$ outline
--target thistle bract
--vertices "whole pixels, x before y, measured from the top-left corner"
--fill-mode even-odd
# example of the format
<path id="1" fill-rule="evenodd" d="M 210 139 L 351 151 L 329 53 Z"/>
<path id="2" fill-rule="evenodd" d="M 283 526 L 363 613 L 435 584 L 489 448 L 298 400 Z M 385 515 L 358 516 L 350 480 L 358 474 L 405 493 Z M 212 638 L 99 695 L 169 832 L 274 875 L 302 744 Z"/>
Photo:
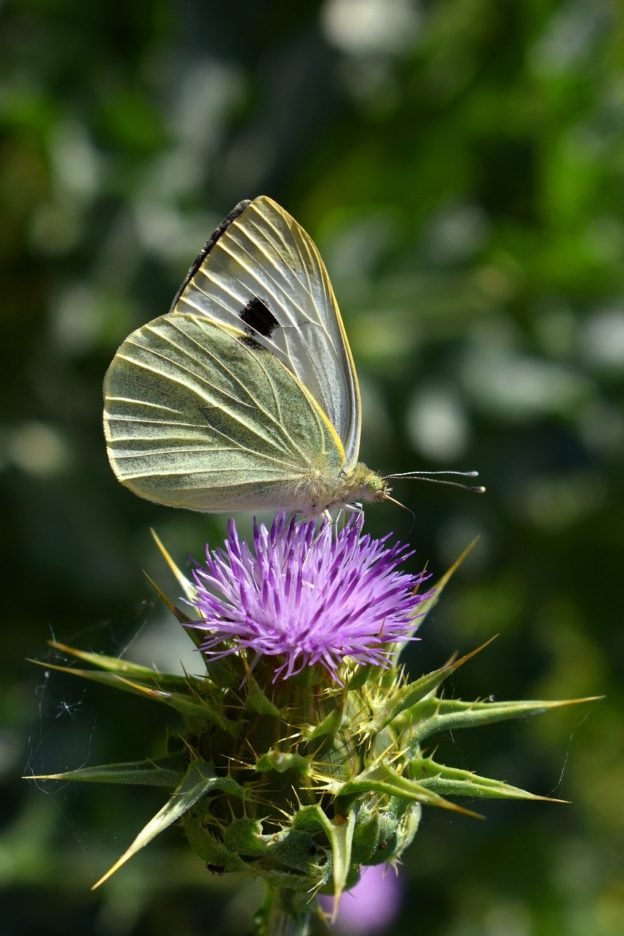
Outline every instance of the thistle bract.
<path id="1" fill-rule="evenodd" d="M 54 647 L 94 668 L 57 668 L 167 705 L 183 718 L 177 733 L 169 732 L 169 746 L 162 758 L 83 768 L 47 778 L 158 785 L 169 791 L 170 798 L 98 884 L 102 883 L 166 827 L 180 821 L 190 844 L 212 874 L 242 873 L 267 883 L 267 901 L 257 919 L 257 933 L 276 933 L 284 916 L 295 922 L 291 932 L 303 933 L 318 892 L 338 897 L 356 883 L 363 867 L 395 863 L 416 834 L 423 804 L 473 815 L 454 799 L 486 797 L 540 798 L 501 782 L 433 760 L 435 734 L 540 712 L 565 702 L 463 702 L 439 693 L 445 680 L 474 654 L 466 655 L 410 682 L 398 659 L 462 558 L 430 590 L 422 590 L 426 575 L 409 573 L 403 564 L 412 555 L 405 546 L 362 534 L 363 515 L 355 514 L 341 527 L 330 521 L 302 521 L 279 515 L 271 528 L 255 525 L 251 543 L 242 540 L 231 522 L 223 550 L 207 550 L 206 560 L 187 580 L 158 542 L 184 593 L 184 606 L 176 606 L 157 588 L 160 595 L 207 660 L 206 676 L 179 676 L 54 643 Z"/>

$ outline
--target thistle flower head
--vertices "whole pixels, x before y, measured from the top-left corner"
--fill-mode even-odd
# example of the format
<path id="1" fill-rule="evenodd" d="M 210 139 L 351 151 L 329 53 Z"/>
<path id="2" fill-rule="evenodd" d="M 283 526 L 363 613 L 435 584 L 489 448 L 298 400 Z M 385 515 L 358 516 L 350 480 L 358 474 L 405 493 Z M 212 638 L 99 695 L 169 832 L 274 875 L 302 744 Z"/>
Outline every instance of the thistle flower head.
<path id="1" fill-rule="evenodd" d="M 386 927 L 396 902 L 376 892 L 374 884 L 397 885 L 392 873 L 380 878 L 375 869 L 386 863 L 394 868 L 417 832 L 423 806 L 434 806 L 474 815 L 446 797 L 536 798 L 515 786 L 432 760 L 429 739 L 451 727 L 469 727 L 543 711 L 562 703 L 476 701 L 468 703 L 442 697 L 441 686 L 475 651 L 410 682 L 405 667 L 392 667 L 397 643 L 412 639 L 415 622 L 430 607 L 416 591 L 426 575 L 413 575 L 400 567 L 411 554 L 405 546 L 362 534 L 363 516 L 356 513 L 340 529 L 330 521 L 298 521 L 280 515 L 270 528 L 256 524 L 251 542 L 242 542 L 231 522 L 223 550 L 207 550 L 206 564 L 195 569 L 193 587 L 161 545 L 163 554 L 200 613 L 192 622 L 163 594 L 164 603 L 188 626 L 198 628 L 205 653 L 214 657 L 236 654 L 201 676 L 171 674 L 58 644 L 53 647 L 95 667 L 97 671 L 57 665 L 53 668 L 120 688 L 131 686 L 183 717 L 178 737 L 171 736 L 164 757 L 82 768 L 46 778 L 168 786 L 171 796 L 95 886 L 103 883 L 164 829 L 179 820 L 194 851 L 212 874 L 243 874 L 266 883 L 266 900 L 256 916 L 257 932 L 304 932 L 315 905 L 312 895 L 331 895 L 336 924 L 351 934 Z M 372 903 L 346 897 L 364 870 L 363 893 Z M 341 664 L 345 657 L 368 666 L 351 679 Z M 316 667 L 306 678 L 269 685 L 279 676 L 293 676 L 306 666 Z M 452 574 L 453 566 L 436 586 L 436 598 Z M 336 681 L 318 678 L 323 666 Z"/>
<path id="2" fill-rule="evenodd" d="M 428 576 L 424 574 L 414 575 L 398 568 L 412 553 L 403 543 L 388 544 L 389 536 L 377 540 L 362 532 L 363 514 L 353 514 L 340 530 L 329 520 L 298 521 L 280 513 L 269 529 L 262 524 L 254 524 L 252 545 L 240 540 L 234 521 L 229 522 L 224 550 L 206 550 L 206 563 L 193 571 L 196 590 L 195 604 L 202 618 L 192 625 L 206 632 L 201 650 L 208 655 L 223 656 L 246 647 L 256 654 L 279 657 L 274 678 L 293 676 L 307 666 L 321 663 L 334 677 L 345 656 L 361 664 L 387 665 L 387 645 L 411 638 L 418 606 L 428 595 L 417 593 L 417 588 Z"/>
<path id="3" fill-rule="evenodd" d="M 399 914 L 401 901 L 401 885 L 395 869 L 389 865 L 381 864 L 363 868 L 359 880 L 342 899 L 337 909 L 334 922 L 336 931 L 351 936 L 372 936 L 376 933 L 387 932 L 390 925 Z M 335 900 L 327 895 L 321 895 L 320 900 L 322 907 L 331 914 L 335 908 Z"/>

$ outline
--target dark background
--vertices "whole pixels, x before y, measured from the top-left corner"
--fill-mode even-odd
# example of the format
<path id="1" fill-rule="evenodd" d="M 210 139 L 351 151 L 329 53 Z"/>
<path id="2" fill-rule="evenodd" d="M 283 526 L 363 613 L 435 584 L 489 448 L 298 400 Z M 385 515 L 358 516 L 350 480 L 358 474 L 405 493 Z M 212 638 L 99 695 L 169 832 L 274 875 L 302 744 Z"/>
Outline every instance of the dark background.
<path id="1" fill-rule="evenodd" d="M 498 633 L 497 642 L 456 676 L 448 691 L 464 697 L 559 698 L 606 693 L 605 702 L 455 736 L 443 742 L 438 757 L 573 804 L 488 803 L 486 823 L 429 811 L 403 865 L 404 906 L 391 932 L 452 936 L 616 936 L 624 931 L 622 665 L 624 394 L 624 24 L 617 0 L 496 2 L 489 0 L 329 0 L 325 2 L 125 3 L 24 0 L 3 6 L 0 33 L 0 223 L 2 362 L 3 605 L 0 870 L 2 931 L 11 934 L 93 933 L 99 936 L 240 933 L 248 892 L 213 883 L 175 829 L 147 849 L 95 896 L 88 889 L 163 802 L 156 790 L 22 783 L 19 775 L 158 753 L 166 719 L 144 702 L 33 667 L 25 657 L 48 658 L 48 638 L 163 665 L 180 656 L 173 625 L 155 605 L 141 570 L 149 569 L 175 593 L 148 535 L 153 525 L 179 561 L 222 539 L 225 519 L 167 510 L 136 499 L 116 483 L 107 465 L 101 429 L 101 377 L 119 343 L 134 327 L 164 312 L 199 247 L 237 200 L 265 192 L 278 200 L 304 225 L 320 246 L 339 298 L 362 384 L 364 404 L 363 460 L 380 471 L 478 467 L 489 490 L 485 498 L 414 482 L 397 485 L 396 494 L 414 510 L 415 519 L 389 505 L 367 508 L 367 527 L 377 535 L 392 529 L 418 548 L 418 561 L 441 573 L 475 534 L 480 542 L 428 622 L 409 662 L 415 674 Z"/>

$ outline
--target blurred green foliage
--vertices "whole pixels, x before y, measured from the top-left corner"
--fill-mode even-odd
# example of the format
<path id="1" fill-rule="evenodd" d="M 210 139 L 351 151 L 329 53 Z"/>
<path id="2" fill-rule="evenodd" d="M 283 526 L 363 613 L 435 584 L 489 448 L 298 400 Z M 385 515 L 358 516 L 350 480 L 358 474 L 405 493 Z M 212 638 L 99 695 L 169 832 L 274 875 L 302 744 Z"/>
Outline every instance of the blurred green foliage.
<path id="1" fill-rule="evenodd" d="M 409 657 L 415 672 L 498 633 L 498 642 L 455 678 L 456 694 L 551 698 L 606 693 L 599 706 L 448 739 L 448 759 L 534 791 L 571 799 L 574 805 L 487 804 L 487 822 L 428 815 L 402 870 L 406 899 L 392 933 L 426 932 L 432 936 L 616 936 L 624 931 L 621 576 L 624 539 L 624 20 L 618 0 L 339 0 L 226 4 L 195 1 L 116 4 L 17 0 L 2 7 L 0 38 L 0 241 L 3 341 L 2 443 L 4 630 L 0 766 L 4 784 L 0 846 L 0 914 L 6 934 L 94 933 L 103 936 L 199 934 L 212 922 L 220 933 L 241 933 L 248 895 L 208 876 L 175 832 L 146 851 L 96 896 L 87 889 L 161 804 L 154 791 L 54 788 L 18 783 L 18 775 L 157 753 L 164 729 L 148 720 L 149 706 L 27 666 L 24 657 L 44 657 L 47 637 L 106 652 L 130 652 L 148 662 L 180 656 L 140 570 L 165 578 L 147 531 L 152 524 L 180 561 L 223 537 L 223 519 L 170 511 L 138 500 L 117 485 L 106 463 L 100 422 L 102 376 L 119 342 L 137 325 L 166 311 L 187 267 L 214 227 L 239 199 L 265 192 L 280 201 L 316 238 L 334 280 L 364 389 L 364 461 L 379 470 L 478 467 L 490 491 L 483 499 L 431 485 L 401 485 L 396 494 L 414 509 L 415 520 L 389 506 L 368 508 L 368 526 L 376 534 L 392 529 L 416 544 L 419 561 L 441 572 L 475 534 L 481 540 Z"/>

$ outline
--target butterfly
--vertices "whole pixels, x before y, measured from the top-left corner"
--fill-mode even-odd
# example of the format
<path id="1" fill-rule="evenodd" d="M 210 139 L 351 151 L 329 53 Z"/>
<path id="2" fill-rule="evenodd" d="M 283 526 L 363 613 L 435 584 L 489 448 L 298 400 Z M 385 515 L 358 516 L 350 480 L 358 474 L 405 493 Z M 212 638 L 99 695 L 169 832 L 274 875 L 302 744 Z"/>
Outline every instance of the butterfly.
<path id="1" fill-rule="evenodd" d="M 104 384 L 104 428 L 109 460 L 117 479 L 137 495 L 160 504 L 199 511 L 222 512 L 280 509 L 313 515 L 332 508 L 367 501 L 393 500 L 389 480 L 399 475 L 379 475 L 358 461 L 361 427 L 361 403 L 357 376 L 345 330 L 326 268 L 312 239 L 282 207 L 265 195 L 240 202 L 214 232 L 193 263 L 168 312 L 134 331 L 119 347 L 106 374 Z"/>

